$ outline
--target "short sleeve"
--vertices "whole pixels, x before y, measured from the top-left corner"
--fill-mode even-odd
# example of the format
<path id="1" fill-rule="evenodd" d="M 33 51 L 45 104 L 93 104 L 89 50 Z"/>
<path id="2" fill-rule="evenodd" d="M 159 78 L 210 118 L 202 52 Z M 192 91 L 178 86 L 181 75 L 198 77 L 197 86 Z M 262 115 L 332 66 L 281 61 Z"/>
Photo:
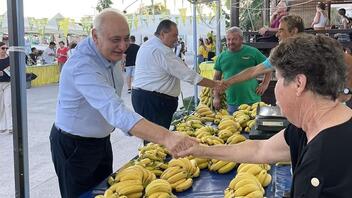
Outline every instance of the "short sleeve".
<path id="1" fill-rule="evenodd" d="M 262 63 L 266 69 L 268 69 L 272 68 L 272 65 L 269 58 L 268 58 Z"/>
<path id="2" fill-rule="evenodd" d="M 221 63 L 222 55 L 223 53 L 221 53 L 216 59 L 214 67 L 215 70 L 218 71 L 222 72 L 221 66 L 220 61 Z M 225 53 L 227 52 L 223 52 Z"/>

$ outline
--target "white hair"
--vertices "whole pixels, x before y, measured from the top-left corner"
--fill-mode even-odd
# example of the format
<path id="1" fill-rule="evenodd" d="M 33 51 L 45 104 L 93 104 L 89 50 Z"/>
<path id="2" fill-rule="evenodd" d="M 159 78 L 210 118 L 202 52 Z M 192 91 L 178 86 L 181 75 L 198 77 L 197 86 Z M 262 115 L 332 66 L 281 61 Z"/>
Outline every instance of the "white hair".
<path id="1" fill-rule="evenodd" d="M 227 35 L 229 33 L 239 33 L 239 34 L 243 39 L 243 32 L 239 27 L 235 26 L 231 27 L 226 31 Z"/>

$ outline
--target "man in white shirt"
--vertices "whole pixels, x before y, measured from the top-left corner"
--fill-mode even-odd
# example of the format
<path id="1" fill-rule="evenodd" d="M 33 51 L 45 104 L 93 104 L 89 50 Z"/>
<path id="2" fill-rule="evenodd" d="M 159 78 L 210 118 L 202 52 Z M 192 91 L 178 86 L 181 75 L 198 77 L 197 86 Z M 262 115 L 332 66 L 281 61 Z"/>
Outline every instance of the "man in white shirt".
<path id="1" fill-rule="evenodd" d="M 55 51 L 55 46 L 56 46 L 55 42 L 50 42 L 49 47 L 44 50 L 43 55 L 43 59 L 46 65 L 47 64 L 52 64 L 54 62 L 56 54 Z"/>
<path id="2" fill-rule="evenodd" d="M 225 86 L 221 81 L 215 81 L 202 77 L 194 71 L 188 68 L 182 60 L 176 56 L 173 50 L 178 40 L 178 31 L 176 23 L 175 23 L 170 20 L 162 20 L 158 26 L 154 37 L 153 37 L 143 44 L 138 52 L 136 60 L 135 77 L 133 84 L 132 95 L 132 103 L 135 111 L 147 119 L 166 128 L 169 128 L 173 114 L 176 111 L 178 103 L 178 97 L 180 93 L 180 80 L 182 80 L 192 84 L 214 88 L 217 90 L 223 90 Z"/>

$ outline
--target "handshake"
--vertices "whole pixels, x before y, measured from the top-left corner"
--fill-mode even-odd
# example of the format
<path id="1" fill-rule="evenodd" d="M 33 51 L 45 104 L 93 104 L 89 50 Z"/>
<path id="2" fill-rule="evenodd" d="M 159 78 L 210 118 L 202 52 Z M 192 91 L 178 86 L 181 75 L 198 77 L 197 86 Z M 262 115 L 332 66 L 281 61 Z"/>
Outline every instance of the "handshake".
<path id="1" fill-rule="evenodd" d="M 216 92 L 221 93 L 223 93 L 230 85 L 227 81 L 221 80 L 222 81 L 216 80 L 214 80 L 214 84 L 215 84 L 213 88 Z"/>
<path id="2" fill-rule="evenodd" d="M 200 151 L 203 146 L 202 146 L 196 138 L 190 137 L 177 132 L 171 132 L 169 136 L 167 137 L 165 142 L 164 145 L 168 150 L 170 153 L 174 158 L 183 157 L 191 155 L 195 155 L 197 156 L 202 155 Z"/>

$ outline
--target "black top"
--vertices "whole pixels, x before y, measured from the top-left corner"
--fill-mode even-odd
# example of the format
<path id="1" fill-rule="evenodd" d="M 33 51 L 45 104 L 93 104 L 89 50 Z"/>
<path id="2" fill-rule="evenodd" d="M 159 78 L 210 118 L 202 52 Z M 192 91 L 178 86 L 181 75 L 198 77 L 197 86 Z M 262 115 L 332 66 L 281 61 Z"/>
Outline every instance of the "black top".
<path id="1" fill-rule="evenodd" d="M 285 139 L 290 148 L 293 172 L 293 180 L 291 190 L 291 197 L 294 198 L 298 197 L 317 198 L 348 198 L 352 197 L 352 118 L 350 120 L 342 124 L 323 130 L 307 144 L 307 138 L 303 130 L 292 125 L 289 125 L 284 132 Z"/>
<path id="2" fill-rule="evenodd" d="M 135 66 L 136 56 L 138 51 L 140 47 L 139 45 L 135 44 L 132 43 L 126 51 L 125 53 L 126 55 L 126 65 L 125 65 L 126 67 L 131 66 Z"/>
<path id="3" fill-rule="evenodd" d="M 1 75 L 0 78 L 0 82 L 10 82 L 10 78 L 5 72 L 2 71 L 6 68 L 10 65 L 10 61 L 8 56 L 7 58 L 3 59 L 0 59 L 0 72 L 1 70 L 3 73 L 2 77 Z"/>

